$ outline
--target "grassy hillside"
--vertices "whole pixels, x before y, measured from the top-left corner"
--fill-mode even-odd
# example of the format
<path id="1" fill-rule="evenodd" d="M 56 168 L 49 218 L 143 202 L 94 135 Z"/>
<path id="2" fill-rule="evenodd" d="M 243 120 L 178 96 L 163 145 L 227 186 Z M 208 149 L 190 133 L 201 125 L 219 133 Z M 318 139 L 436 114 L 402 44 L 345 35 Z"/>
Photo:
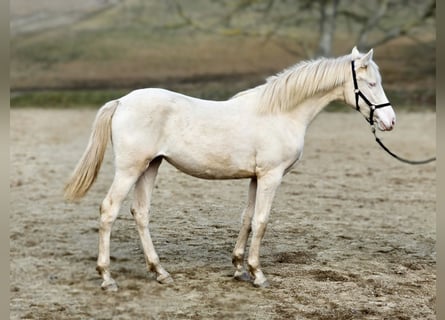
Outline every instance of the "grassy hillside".
<path id="1" fill-rule="evenodd" d="M 132 0 L 116 1 L 82 0 L 69 10 L 65 7 L 54 5 L 58 1 L 38 0 L 45 4 L 43 12 L 72 17 L 64 20 L 58 19 L 53 24 L 46 22 L 39 23 L 35 15 L 41 16 L 37 8 L 25 10 L 26 2 L 21 0 L 11 7 L 12 27 L 16 20 L 27 26 L 26 19 L 31 21 L 32 28 L 12 28 L 10 77 L 12 96 L 11 105 L 41 104 L 51 106 L 94 105 L 139 87 L 159 86 L 206 98 L 223 99 L 239 91 L 263 82 L 264 78 L 307 57 L 285 50 L 282 45 L 297 52 L 297 45 L 287 37 L 276 37 L 270 42 L 258 37 L 236 36 L 227 36 L 175 27 L 179 21 L 169 2 Z M 375 59 L 380 66 L 389 97 L 396 102 L 410 105 L 433 106 L 435 101 L 435 50 L 425 51 L 416 43 L 406 38 L 402 38 L 375 49 Z M 338 55 L 348 53 L 354 44 L 347 34 L 338 34 L 334 50 Z M 196 7 L 189 10 L 202 15 L 211 11 L 212 2 L 204 1 L 189 2 Z M 296 29 L 295 33 L 315 44 L 317 35 L 309 29 Z M 434 47 L 435 34 L 424 35 Z"/>

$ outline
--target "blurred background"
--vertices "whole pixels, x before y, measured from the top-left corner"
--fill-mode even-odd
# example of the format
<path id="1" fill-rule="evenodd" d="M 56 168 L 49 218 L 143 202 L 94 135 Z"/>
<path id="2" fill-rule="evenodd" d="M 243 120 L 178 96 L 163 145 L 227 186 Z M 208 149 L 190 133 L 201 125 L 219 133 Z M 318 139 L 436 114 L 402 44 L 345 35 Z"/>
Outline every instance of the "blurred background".
<path id="1" fill-rule="evenodd" d="M 387 95 L 396 109 L 421 110 L 435 110 L 435 85 L 436 43 L 435 1 L 393 0 L 189 0 L 81 0 L 71 1 L 49 0 L 15 0 L 10 2 L 10 70 L 11 106 L 58 107 L 62 108 L 88 106 L 98 107 L 108 100 L 121 96 L 134 89 L 145 87 L 162 87 L 198 97 L 210 99 L 226 99 L 238 92 L 264 82 L 265 78 L 304 59 L 349 54 L 354 44 L 362 51 L 374 48 L 374 59 L 380 67 Z"/>

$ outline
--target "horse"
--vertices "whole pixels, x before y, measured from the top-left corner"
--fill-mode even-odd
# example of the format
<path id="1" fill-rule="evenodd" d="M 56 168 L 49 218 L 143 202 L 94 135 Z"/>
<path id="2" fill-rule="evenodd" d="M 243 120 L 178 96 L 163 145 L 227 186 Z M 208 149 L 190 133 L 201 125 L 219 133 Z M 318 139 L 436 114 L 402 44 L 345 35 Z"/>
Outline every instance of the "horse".
<path id="1" fill-rule="evenodd" d="M 159 283 L 173 282 L 171 275 L 163 268 L 153 245 L 149 230 L 149 216 L 151 197 L 159 167 L 164 160 L 186 174 L 202 179 L 250 179 L 247 204 L 241 215 L 241 227 L 232 255 L 232 262 L 235 268 L 234 279 L 248 281 L 256 287 L 264 287 L 269 284 L 260 266 L 259 252 L 262 239 L 265 233 L 274 196 L 283 178 L 302 157 L 305 133 L 312 120 L 332 101 L 340 101 L 358 110 L 368 122 L 381 131 L 389 131 L 395 126 L 395 113 L 384 92 L 378 67 L 373 60 L 373 48 L 366 53 L 360 53 L 355 46 L 349 54 L 333 58 L 324 57 L 300 62 L 266 79 L 265 83 L 239 93 L 225 101 L 213 101 L 200 99 L 159 88 L 137 89 L 118 99 L 106 103 L 97 111 L 88 144 L 64 189 L 66 201 L 75 201 L 85 195 L 95 181 L 103 160 L 108 140 L 112 142 L 115 164 L 114 179 L 100 207 L 99 232 L 99 248 L 96 268 L 103 281 L 101 285 L 102 290 L 117 291 L 118 287 L 110 272 L 110 233 L 124 199 L 134 185 L 134 197 L 130 210 L 135 220 L 148 270 L 156 272 L 156 278 Z M 246 260 L 245 255 L 250 233 L 251 240 Z"/>

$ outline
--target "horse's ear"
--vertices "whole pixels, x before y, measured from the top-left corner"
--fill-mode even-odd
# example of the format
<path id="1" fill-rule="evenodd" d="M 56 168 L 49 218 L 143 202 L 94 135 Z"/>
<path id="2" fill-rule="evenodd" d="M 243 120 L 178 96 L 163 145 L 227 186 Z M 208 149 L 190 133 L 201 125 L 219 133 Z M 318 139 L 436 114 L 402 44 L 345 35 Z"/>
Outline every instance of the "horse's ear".
<path id="1" fill-rule="evenodd" d="M 358 57 L 360 56 L 360 52 L 358 50 L 356 46 L 354 46 L 351 52 L 352 57 L 353 59 Z"/>
<path id="2" fill-rule="evenodd" d="M 371 60 L 372 60 L 373 54 L 373 49 L 370 49 L 368 53 L 366 53 L 360 60 L 361 64 L 361 68 L 362 67 L 366 68 Z"/>

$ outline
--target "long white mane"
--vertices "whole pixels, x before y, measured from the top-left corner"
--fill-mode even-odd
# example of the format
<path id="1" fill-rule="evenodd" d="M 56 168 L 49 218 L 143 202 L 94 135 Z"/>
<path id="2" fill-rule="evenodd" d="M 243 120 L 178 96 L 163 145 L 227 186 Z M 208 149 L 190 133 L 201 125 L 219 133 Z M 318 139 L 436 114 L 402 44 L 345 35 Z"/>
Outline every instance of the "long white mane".
<path id="1" fill-rule="evenodd" d="M 285 112 L 293 109 L 301 102 L 317 93 L 327 91 L 343 84 L 350 75 L 350 66 L 351 56 L 347 55 L 336 58 L 321 58 L 314 60 L 303 61 L 267 79 L 266 83 L 255 88 L 238 93 L 235 97 L 246 94 L 255 92 L 259 94 L 259 103 L 258 108 L 260 112 L 264 113 Z"/>

